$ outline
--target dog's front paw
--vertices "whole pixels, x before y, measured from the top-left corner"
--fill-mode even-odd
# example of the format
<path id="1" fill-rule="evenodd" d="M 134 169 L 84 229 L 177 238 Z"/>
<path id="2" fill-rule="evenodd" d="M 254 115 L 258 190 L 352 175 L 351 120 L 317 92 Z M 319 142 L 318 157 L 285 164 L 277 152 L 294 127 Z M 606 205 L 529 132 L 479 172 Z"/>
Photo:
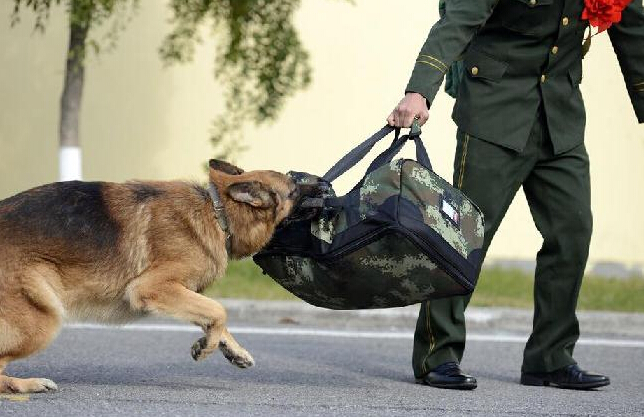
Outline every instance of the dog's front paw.
<path id="1" fill-rule="evenodd" d="M 220 341 L 219 346 L 220 349 L 225 358 L 229 360 L 232 364 L 240 368 L 249 368 L 255 364 L 254 360 L 250 353 L 243 348 L 233 349 L 224 341 Z"/>
<path id="2" fill-rule="evenodd" d="M 205 336 L 196 341 L 192 346 L 191 350 L 191 354 L 192 358 L 196 361 L 203 359 L 207 356 L 208 352 L 205 351 L 208 343 Z"/>
<path id="3" fill-rule="evenodd" d="M 255 362 L 253 357 L 251 356 L 249 352 L 245 351 L 243 351 L 232 359 L 228 359 L 232 362 L 231 363 L 240 368 L 248 368 L 254 366 Z"/>

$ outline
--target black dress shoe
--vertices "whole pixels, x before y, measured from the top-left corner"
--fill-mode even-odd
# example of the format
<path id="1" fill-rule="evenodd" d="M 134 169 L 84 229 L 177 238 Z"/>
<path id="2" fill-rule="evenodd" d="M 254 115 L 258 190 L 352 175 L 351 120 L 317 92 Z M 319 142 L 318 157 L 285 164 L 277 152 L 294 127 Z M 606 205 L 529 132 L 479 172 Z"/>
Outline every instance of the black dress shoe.
<path id="1" fill-rule="evenodd" d="M 425 377 L 416 379 L 416 383 L 428 385 L 433 387 L 450 389 L 471 390 L 477 387 L 477 380 L 472 376 L 464 374 L 456 362 L 447 362 L 430 371 Z"/>
<path id="2" fill-rule="evenodd" d="M 610 384 L 610 380 L 606 376 L 581 370 L 576 364 L 573 364 L 549 373 L 532 373 L 522 372 L 521 381 L 521 385 L 538 386 L 546 386 L 551 385 L 562 388 L 586 390 L 606 386 Z"/>

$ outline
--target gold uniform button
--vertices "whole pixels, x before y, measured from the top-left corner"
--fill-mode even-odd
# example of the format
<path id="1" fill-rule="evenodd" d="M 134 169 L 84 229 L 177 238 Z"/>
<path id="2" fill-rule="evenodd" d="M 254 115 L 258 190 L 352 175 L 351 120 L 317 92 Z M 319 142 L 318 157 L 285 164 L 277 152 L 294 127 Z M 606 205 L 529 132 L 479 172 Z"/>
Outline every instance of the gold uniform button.
<path id="1" fill-rule="evenodd" d="M 567 26 L 569 23 L 569 19 L 568 17 L 564 17 L 562 20 L 562 22 L 563 26 Z"/>
<path id="2" fill-rule="evenodd" d="M 541 83 L 545 83 L 546 79 L 546 75 L 544 74 L 545 75 L 541 75 L 540 79 Z"/>
<path id="3" fill-rule="evenodd" d="M 475 76 L 478 75 L 479 71 L 478 67 L 474 66 L 471 70 L 471 74 Z"/>
<path id="4" fill-rule="evenodd" d="M 557 54 L 559 49 L 558 46 L 553 46 L 552 50 L 552 54 L 556 55 Z"/>

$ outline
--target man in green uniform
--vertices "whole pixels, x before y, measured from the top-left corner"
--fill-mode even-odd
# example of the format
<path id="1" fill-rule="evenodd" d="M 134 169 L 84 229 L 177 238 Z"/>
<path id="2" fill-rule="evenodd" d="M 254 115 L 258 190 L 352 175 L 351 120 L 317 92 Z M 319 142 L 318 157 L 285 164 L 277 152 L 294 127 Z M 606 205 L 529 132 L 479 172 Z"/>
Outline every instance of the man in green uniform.
<path id="1" fill-rule="evenodd" d="M 585 111 L 579 87 L 582 77 L 582 43 L 589 21 L 582 20 L 583 0 L 447 0 L 444 14 L 431 30 L 419 55 L 403 99 L 387 119 L 392 126 L 409 127 L 415 118 L 422 124 L 428 119 L 428 110 L 446 73 L 454 61 L 462 58 L 464 74 L 460 80 L 453 118 L 458 126 L 456 155 L 454 165 L 454 183 L 480 207 L 485 215 L 485 252 L 516 193 L 523 186 L 535 224 L 543 238 L 543 245 L 537 256 L 534 291 L 534 313 L 533 330 L 524 351 L 521 379 L 523 385 L 554 385 L 565 388 L 588 389 L 608 385 L 610 380 L 605 376 L 582 371 L 573 358 L 573 349 L 579 335 L 579 327 L 575 312 L 578 295 L 587 259 L 592 226 L 588 157 L 584 145 Z M 417 381 L 440 388 L 474 389 L 477 379 L 461 372 L 459 365 L 465 345 L 465 327 L 464 312 L 470 297 L 453 297 L 424 303 L 421 307 L 414 340 L 413 367 Z M 642 0 L 633 0 L 623 12 L 621 21 L 608 29 L 638 121 L 644 124 L 644 8 Z"/>

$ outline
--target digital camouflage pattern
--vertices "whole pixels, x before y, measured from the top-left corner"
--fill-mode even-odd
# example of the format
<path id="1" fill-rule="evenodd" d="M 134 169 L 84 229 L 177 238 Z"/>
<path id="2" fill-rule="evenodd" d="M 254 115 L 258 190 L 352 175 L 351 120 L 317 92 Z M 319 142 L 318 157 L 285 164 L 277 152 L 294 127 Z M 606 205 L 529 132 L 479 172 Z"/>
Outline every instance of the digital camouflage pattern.
<path id="1" fill-rule="evenodd" d="M 477 276 L 469 277 L 469 284 L 456 279 L 410 236 L 411 232 L 402 227 L 399 220 L 403 216 L 411 217 L 424 228 L 430 229 L 439 235 L 441 250 L 450 252 L 466 261 L 483 246 L 483 218 L 478 208 L 459 191 L 430 170 L 413 160 L 398 159 L 385 164 L 366 175 L 360 185 L 345 197 L 355 196 L 354 204 L 346 203 L 341 209 L 326 206 L 318 208 L 315 215 L 307 220 L 292 222 L 277 232 L 273 241 L 254 258 L 265 272 L 293 294 L 314 305 L 334 309 L 357 309 L 394 307 L 412 304 L 434 298 L 471 292 Z M 298 184 L 316 185 L 324 181 L 319 177 L 303 173 L 289 173 Z M 286 241 L 293 236 L 300 236 L 308 231 L 310 240 L 303 250 L 293 249 L 294 243 Z M 327 182 L 321 192 L 314 196 L 323 202 L 336 196 Z M 452 218 L 441 209 L 443 202 L 447 200 Z M 289 231 L 290 227 L 298 228 L 299 232 Z M 478 265 L 472 265 L 472 270 L 478 272 Z"/>
<path id="2" fill-rule="evenodd" d="M 456 192 L 449 183 L 432 172 L 417 164 L 408 163 L 403 165 L 403 178 L 407 180 L 403 182 L 401 193 L 402 197 L 419 205 L 422 211 L 424 222 L 438 232 L 447 242 L 451 246 L 459 252 L 466 259 L 473 250 L 482 248 L 484 235 L 484 222 L 480 210 L 460 192 Z M 442 200 L 447 198 L 450 206 L 458 207 L 459 225 L 446 218 L 441 209 Z"/>
<path id="3" fill-rule="evenodd" d="M 355 251 L 333 262 L 325 262 L 297 256 L 285 256 L 272 258 L 268 261 L 262 261 L 260 265 L 268 265 L 266 272 L 273 277 L 285 288 L 298 297 L 316 306 L 334 309 L 355 309 L 384 308 L 407 305 L 431 298 L 435 292 L 446 293 L 463 293 L 463 289 L 442 272 L 426 255 L 422 253 L 408 240 L 401 236 L 392 234 L 384 236 L 379 240 Z M 381 254 L 383 246 L 391 248 L 387 253 Z"/>

